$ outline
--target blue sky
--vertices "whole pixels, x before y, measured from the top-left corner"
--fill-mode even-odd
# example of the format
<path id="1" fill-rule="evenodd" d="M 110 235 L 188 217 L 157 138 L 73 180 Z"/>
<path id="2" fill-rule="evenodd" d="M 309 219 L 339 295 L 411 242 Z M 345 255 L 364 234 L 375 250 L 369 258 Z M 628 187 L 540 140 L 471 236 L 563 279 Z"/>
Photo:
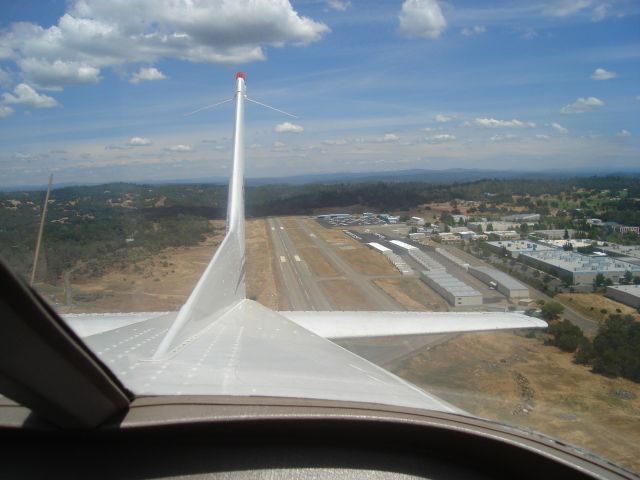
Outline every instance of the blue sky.
<path id="1" fill-rule="evenodd" d="M 0 185 L 43 184 L 52 172 L 57 182 L 147 181 L 227 176 L 230 164 L 233 109 L 231 103 L 187 117 L 185 113 L 231 96 L 236 70 L 246 71 L 249 97 L 299 115 L 295 120 L 251 104 L 247 105 L 247 175 L 257 177 L 348 171 L 467 168 L 523 170 L 563 169 L 580 170 L 640 170 L 640 4 L 634 0 L 474 1 L 408 0 L 404 1 L 252 1 L 86 0 L 82 1 L 4 2 L 0 33 Z"/>

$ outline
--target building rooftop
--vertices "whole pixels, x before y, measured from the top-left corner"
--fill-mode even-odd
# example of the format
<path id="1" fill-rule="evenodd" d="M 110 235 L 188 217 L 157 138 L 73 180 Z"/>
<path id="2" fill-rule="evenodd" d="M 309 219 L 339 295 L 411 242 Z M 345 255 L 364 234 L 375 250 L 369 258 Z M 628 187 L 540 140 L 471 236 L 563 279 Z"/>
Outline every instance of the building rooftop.
<path id="1" fill-rule="evenodd" d="M 506 241 L 491 241 L 486 243 L 495 247 L 500 248 L 504 247 L 511 252 L 520 252 L 541 251 L 554 250 L 554 248 L 546 245 L 542 245 L 535 242 L 523 240 L 518 240 Z"/>
<path id="2" fill-rule="evenodd" d="M 416 249 L 418 248 L 414 246 L 406 243 L 399 240 L 391 240 L 390 243 L 391 243 L 406 250 L 409 250 Z"/>
<path id="3" fill-rule="evenodd" d="M 423 276 L 427 277 L 442 287 L 449 292 L 460 297 L 470 297 L 481 296 L 481 293 L 444 271 L 422 271 Z"/>
<path id="4" fill-rule="evenodd" d="M 615 290 L 619 291 L 636 296 L 640 298 L 640 285 L 617 285 L 615 286 L 609 286 L 608 285 L 607 290 Z"/>
<path id="5" fill-rule="evenodd" d="M 600 256 L 594 257 L 568 251 L 554 250 L 548 251 L 522 252 L 520 255 L 542 261 L 571 272 L 622 272 L 627 271 L 636 272 L 640 272 L 640 267 L 611 257 L 604 257 Z"/>
<path id="6" fill-rule="evenodd" d="M 469 268 L 477 271 L 483 272 L 491 277 L 498 283 L 509 289 L 516 290 L 525 289 L 529 288 L 514 278 L 507 274 L 499 270 L 490 267 L 482 266 L 478 266 Z"/>
<path id="7" fill-rule="evenodd" d="M 368 245 L 377 250 L 381 252 L 388 252 L 392 250 L 378 243 L 374 242 L 369 242 Z"/>

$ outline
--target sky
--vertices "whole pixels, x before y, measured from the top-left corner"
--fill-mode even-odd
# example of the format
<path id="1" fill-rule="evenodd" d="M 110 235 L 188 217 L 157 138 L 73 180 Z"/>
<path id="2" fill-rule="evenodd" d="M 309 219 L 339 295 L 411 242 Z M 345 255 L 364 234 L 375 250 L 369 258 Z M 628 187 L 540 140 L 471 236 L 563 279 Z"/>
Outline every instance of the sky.
<path id="1" fill-rule="evenodd" d="M 148 182 L 223 177 L 230 171 L 234 110 L 231 102 L 188 116 L 184 114 L 232 97 L 236 71 L 246 72 L 248 97 L 296 115 L 295 119 L 249 102 L 246 107 L 247 176 L 256 178 L 321 173 L 466 168 L 533 171 L 559 169 L 580 172 L 640 170 L 640 2 L 629 0 L 462 1 L 280 0 L 45 0 L 37 2 L 5 1 L 0 26 L 0 186 L 42 185 L 52 172 L 56 183 Z"/>

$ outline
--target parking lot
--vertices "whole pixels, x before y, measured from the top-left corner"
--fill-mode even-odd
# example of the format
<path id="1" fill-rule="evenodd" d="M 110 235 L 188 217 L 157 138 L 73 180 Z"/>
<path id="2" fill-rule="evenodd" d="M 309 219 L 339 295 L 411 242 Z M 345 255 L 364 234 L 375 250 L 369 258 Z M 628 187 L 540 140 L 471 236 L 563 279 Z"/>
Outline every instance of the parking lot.
<path id="1" fill-rule="evenodd" d="M 350 216 L 352 217 L 324 218 L 315 218 L 319 223 L 326 228 L 347 227 L 363 226 L 386 225 L 385 221 L 373 216 L 364 217 L 362 216 Z"/>

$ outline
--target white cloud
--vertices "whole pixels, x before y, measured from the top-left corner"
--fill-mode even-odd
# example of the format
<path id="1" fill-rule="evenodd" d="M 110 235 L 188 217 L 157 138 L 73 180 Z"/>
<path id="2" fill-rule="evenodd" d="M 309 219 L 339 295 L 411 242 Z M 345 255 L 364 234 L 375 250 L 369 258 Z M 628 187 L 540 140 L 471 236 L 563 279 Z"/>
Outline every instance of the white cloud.
<path id="1" fill-rule="evenodd" d="M 617 137 L 622 138 L 627 138 L 631 137 L 631 133 L 627 130 L 625 129 L 623 129 L 617 133 L 616 134 Z"/>
<path id="2" fill-rule="evenodd" d="M 391 133 L 387 133 L 383 135 L 382 140 L 382 141 L 387 142 L 394 142 L 399 140 L 399 139 L 398 135 Z"/>
<path id="3" fill-rule="evenodd" d="M 5 118 L 13 114 L 14 113 L 14 109 L 10 107 L 6 106 L 0 105 L 0 118 Z"/>
<path id="4" fill-rule="evenodd" d="M 479 34 L 487 32 L 486 31 L 486 27 L 479 25 L 475 25 L 477 26 L 470 27 L 466 27 L 462 28 L 460 33 L 465 36 L 470 36 Z"/>
<path id="5" fill-rule="evenodd" d="M 548 140 L 550 139 L 549 135 L 543 134 L 536 134 L 535 137 L 536 139 L 543 140 Z"/>
<path id="6" fill-rule="evenodd" d="M 592 21 L 597 22 L 602 20 L 606 17 L 607 13 L 607 11 L 610 7 L 610 5 L 605 3 L 599 5 L 594 8 L 593 12 L 592 17 L 591 16 Z"/>
<path id="7" fill-rule="evenodd" d="M 193 149 L 191 145 L 180 144 L 169 147 L 168 150 L 174 152 L 191 152 Z"/>
<path id="8" fill-rule="evenodd" d="M 617 77 L 617 73 L 600 68 L 597 68 L 593 73 L 591 76 L 592 81 L 593 80 L 606 80 L 611 79 Z"/>
<path id="9" fill-rule="evenodd" d="M 351 142 L 346 139 L 330 139 L 322 141 L 324 142 L 322 143 L 326 145 L 337 146 L 341 146 L 346 145 L 350 143 Z"/>
<path id="10" fill-rule="evenodd" d="M 304 131 L 304 129 L 302 126 L 290 123 L 291 122 L 285 122 L 280 124 L 279 124 L 275 127 L 274 131 L 278 133 L 300 133 Z"/>
<path id="11" fill-rule="evenodd" d="M 137 84 L 143 81 L 154 81 L 167 79 L 168 77 L 154 67 L 148 68 L 141 68 L 138 72 L 134 73 L 130 79 L 130 83 Z"/>
<path id="12" fill-rule="evenodd" d="M 473 120 L 472 124 L 476 126 L 487 128 L 522 128 L 527 127 L 532 128 L 536 126 L 536 124 L 532 122 L 526 122 L 519 120 L 515 119 L 509 120 L 499 120 L 491 118 L 477 118 Z"/>
<path id="13" fill-rule="evenodd" d="M 437 114 L 434 118 L 435 121 L 441 123 L 445 123 L 455 119 L 456 117 L 452 115 L 441 114 Z"/>
<path id="14" fill-rule="evenodd" d="M 446 28 L 447 24 L 446 20 L 437 1 L 435 0 L 405 0 L 399 14 L 399 30 L 401 34 L 410 37 L 421 37 L 433 39 L 439 37 Z"/>
<path id="15" fill-rule="evenodd" d="M 593 0 L 557 0 L 546 6 L 543 10 L 545 14 L 556 17 L 563 17 L 574 14 L 591 6 Z"/>
<path id="16" fill-rule="evenodd" d="M 101 79 L 99 69 L 81 62 L 71 61 L 62 61 L 58 59 L 52 61 L 33 58 L 18 59 L 17 63 L 26 78 L 34 84 L 42 88 L 59 89 L 61 85 L 68 85 L 96 83 Z"/>
<path id="17" fill-rule="evenodd" d="M 490 141 L 495 142 L 506 142 L 515 140 L 521 138 L 516 135 L 512 134 L 497 134 L 490 137 Z"/>
<path id="18" fill-rule="evenodd" d="M 145 137 L 133 137 L 128 141 L 128 145 L 133 147 L 142 146 L 148 146 L 152 144 L 151 140 Z"/>
<path id="19" fill-rule="evenodd" d="M 439 134 L 429 137 L 425 138 L 425 140 L 429 143 L 440 143 L 451 142 L 456 140 L 456 136 L 455 135 L 447 134 Z"/>
<path id="20" fill-rule="evenodd" d="M 109 0 L 75 0 L 68 3 L 67 11 L 54 26 L 45 27 L 29 22 L 12 23 L 0 33 L 0 44 L 6 57 L 13 59 L 29 81 L 42 87 L 60 88 L 70 84 L 97 82 L 101 68 L 117 67 L 130 63 L 152 63 L 162 58 L 171 58 L 195 62 L 236 64 L 265 59 L 263 46 L 303 45 L 319 40 L 329 29 L 325 24 L 300 15 L 294 9 L 288 0 L 197 0 L 185 1 L 163 0 L 131 0 L 114 2 Z"/>
<path id="21" fill-rule="evenodd" d="M 43 94 L 40 94 L 30 86 L 24 83 L 21 83 L 15 87 L 13 94 L 9 93 L 3 93 L 4 102 L 8 104 L 16 104 L 30 106 L 36 108 L 51 108 L 61 106 L 54 98 Z"/>
<path id="22" fill-rule="evenodd" d="M 603 101 L 595 97 L 579 97 L 576 101 L 563 107 L 561 110 L 561 113 L 566 114 L 574 114 L 583 113 L 591 110 L 596 107 L 600 107 L 606 105 Z"/>
<path id="23" fill-rule="evenodd" d="M 350 7 L 351 6 L 351 2 L 350 1 L 338 0 L 327 0 L 327 5 L 331 8 L 338 11 L 344 11 Z"/>
<path id="24" fill-rule="evenodd" d="M 550 126 L 559 133 L 564 135 L 568 133 L 568 129 L 564 127 L 559 124 L 554 122 L 555 123 L 551 123 Z"/>

